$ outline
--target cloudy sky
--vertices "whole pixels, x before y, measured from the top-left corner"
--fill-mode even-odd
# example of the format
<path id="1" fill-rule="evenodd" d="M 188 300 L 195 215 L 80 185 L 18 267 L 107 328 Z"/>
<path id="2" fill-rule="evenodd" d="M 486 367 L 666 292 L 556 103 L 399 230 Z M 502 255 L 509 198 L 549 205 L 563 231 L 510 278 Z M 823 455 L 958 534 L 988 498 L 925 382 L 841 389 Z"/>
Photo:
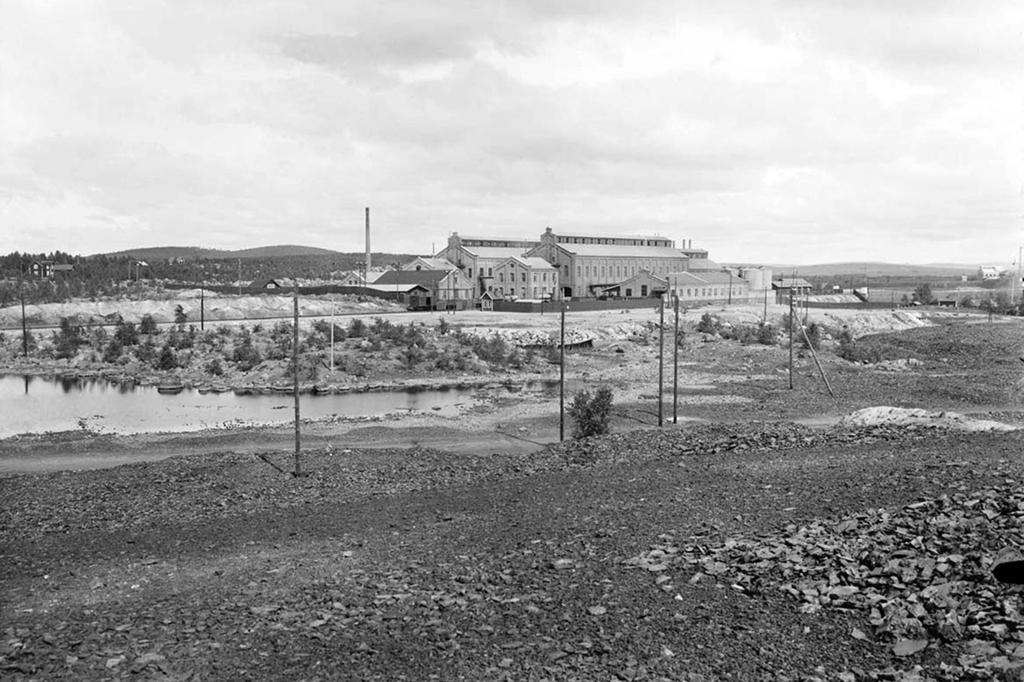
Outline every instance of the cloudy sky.
<path id="1" fill-rule="evenodd" d="M 0 251 L 60 249 L 82 254 L 159 244 L 232 248 L 288 243 L 361 251 L 364 206 L 371 207 L 375 250 L 424 253 L 441 246 L 452 231 L 536 238 L 543 229 L 610 234 L 660 234 L 707 248 L 715 260 L 798 264 L 855 260 L 899 262 L 1011 262 L 1024 238 L 1024 4 L 1018 0 L 801 0 L 686 2 L 621 0 L 396 2 L 261 0 L 0 1 Z"/>

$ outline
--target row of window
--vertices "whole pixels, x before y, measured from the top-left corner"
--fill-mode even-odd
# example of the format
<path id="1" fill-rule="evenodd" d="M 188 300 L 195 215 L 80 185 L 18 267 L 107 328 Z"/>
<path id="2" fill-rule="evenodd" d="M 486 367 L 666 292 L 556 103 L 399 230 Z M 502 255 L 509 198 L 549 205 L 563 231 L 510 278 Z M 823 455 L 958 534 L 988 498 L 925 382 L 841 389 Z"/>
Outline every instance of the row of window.
<path id="1" fill-rule="evenodd" d="M 489 285 L 486 289 L 492 293 L 497 293 L 502 296 L 506 296 L 523 298 L 527 298 L 527 292 L 531 291 L 533 295 L 529 297 L 535 299 L 552 298 L 554 295 L 554 287 L 539 287 L 535 286 L 531 288 L 525 287 L 520 287 L 517 295 L 517 290 L 515 286 L 506 287 Z"/>
<path id="2" fill-rule="evenodd" d="M 636 275 L 639 269 L 644 269 L 653 274 L 666 274 L 682 269 L 677 265 L 673 266 L 668 263 L 653 261 L 646 261 L 641 268 L 635 264 L 631 265 L 602 266 L 577 265 L 576 277 L 615 277 L 619 279 Z"/>

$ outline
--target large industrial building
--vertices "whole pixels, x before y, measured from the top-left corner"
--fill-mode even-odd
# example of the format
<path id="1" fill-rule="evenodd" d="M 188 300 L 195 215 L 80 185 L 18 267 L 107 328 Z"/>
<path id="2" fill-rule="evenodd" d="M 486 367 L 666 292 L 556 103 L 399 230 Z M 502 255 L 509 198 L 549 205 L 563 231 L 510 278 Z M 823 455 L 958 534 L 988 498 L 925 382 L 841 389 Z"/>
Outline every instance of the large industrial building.
<path id="1" fill-rule="evenodd" d="M 538 239 L 468 236 L 452 233 L 445 248 L 428 259 L 419 259 L 410 268 L 441 269 L 437 263 L 449 263 L 463 275 L 474 300 L 486 296 L 487 301 L 607 298 L 648 298 L 670 293 L 689 303 L 746 301 L 761 296 L 771 285 L 771 272 L 761 268 L 725 268 L 709 260 L 707 250 L 693 247 L 692 240 L 683 242 L 683 248 L 678 248 L 674 240 L 660 236 L 634 235 L 616 236 L 554 232 L 549 226 Z"/>

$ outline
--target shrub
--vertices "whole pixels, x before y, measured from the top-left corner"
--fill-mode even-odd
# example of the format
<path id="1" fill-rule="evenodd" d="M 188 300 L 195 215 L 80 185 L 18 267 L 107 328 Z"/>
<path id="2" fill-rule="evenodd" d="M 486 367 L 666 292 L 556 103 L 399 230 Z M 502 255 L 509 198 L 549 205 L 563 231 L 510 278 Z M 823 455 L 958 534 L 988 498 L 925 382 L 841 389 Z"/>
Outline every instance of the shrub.
<path id="1" fill-rule="evenodd" d="M 696 327 L 699 332 L 710 334 L 717 334 L 721 329 L 721 322 L 714 316 L 707 312 L 705 312 L 702 316 Z"/>
<path id="2" fill-rule="evenodd" d="M 878 362 L 881 358 L 881 352 L 876 348 L 870 349 L 859 343 L 853 337 L 851 333 L 848 329 L 843 329 L 838 336 L 838 347 L 836 354 L 840 357 L 852 362 L 858 362 L 869 363 Z"/>
<path id="3" fill-rule="evenodd" d="M 777 332 L 773 325 L 765 323 L 759 325 L 757 333 L 757 343 L 764 345 L 775 345 L 777 338 Z"/>
<path id="4" fill-rule="evenodd" d="M 573 439 L 578 439 L 608 433 L 609 429 L 610 411 L 612 403 L 612 391 L 607 387 L 600 387 L 593 396 L 587 391 L 581 391 L 575 395 L 569 409 L 570 416 L 575 422 L 573 434 Z"/>
<path id="5" fill-rule="evenodd" d="M 187 315 L 184 310 L 182 305 L 178 304 L 174 310 L 174 320 L 176 324 L 180 325 L 184 325 L 187 321 Z"/>
<path id="6" fill-rule="evenodd" d="M 165 344 L 162 348 L 156 362 L 156 368 L 160 370 L 172 370 L 178 367 L 178 361 L 175 353 L 169 344 Z"/>
<path id="7" fill-rule="evenodd" d="M 450 325 L 444 318 L 440 318 L 438 326 L 438 333 L 441 335 L 446 335 L 450 330 Z"/>
<path id="8" fill-rule="evenodd" d="M 67 317 L 62 317 L 60 321 L 60 329 L 54 339 L 54 356 L 59 359 L 71 358 L 76 354 L 78 347 L 87 343 L 87 341 L 82 334 L 82 327 L 73 325 Z"/>
<path id="9" fill-rule="evenodd" d="M 817 350 L 820 348 L 821 338 L 822 333 L 820 325 L 816 323 L 812 323 L 804 329 L 804 333 L 799 334 L 802 347 Z"/>
<path id="10" fill-rule="evenodd" d="M 138 331 L 134 323 L 122 321 L 118 323 L 114 336 L 115 341 L 124 346 L 132 346 L 138 344 Z"/>
<path id="11" fill-rule="evenodd" d="M 105 347 L 102 358 L 104 362 L 111 363 L 115 363 L 121 356 L 124 349 L 122 343 L 115 337 Z"/>
<path id="12" fill-rule="evenodd" d="M 366 332 L 366 324 L 361 318 L 354 318 L 350 320 L 347 333 L 347 337 L 358 338 L 365 336 Z"/>
<path id="13" fill-rule="evenodd" d="M 141 319 L 139 327 L 139 333 L 146 335 L 158 334 L 158 327 L 152 315 L 146 314 Z"/>
<path id="14" fill-rule="evenodd" d="M 206 372 L 214 376 L 222 376 L 224 372 L 222 364 L 219 358 L 215 358 L 208 362 L 205 368 Z"/>
<path id="15" fill-rule="evenodd" d="M 144 343 L 139 344 L 135 347 L 134 352 L 136 358 L 145 364 L 152 364 L 156 361 L 157 353 L 156 347 L 153 344 L 151 339 L 147 339 Z"/>
<path id="16" fill-rule="evenodd" d="M 237 364 L 239 369 L 243 371 L 249 371 L 262 362 L 262 357 L 258 350 L 254 346 L 250 335 L 246 334 L 235 347 L 232 354 L 232 360 Z"/>

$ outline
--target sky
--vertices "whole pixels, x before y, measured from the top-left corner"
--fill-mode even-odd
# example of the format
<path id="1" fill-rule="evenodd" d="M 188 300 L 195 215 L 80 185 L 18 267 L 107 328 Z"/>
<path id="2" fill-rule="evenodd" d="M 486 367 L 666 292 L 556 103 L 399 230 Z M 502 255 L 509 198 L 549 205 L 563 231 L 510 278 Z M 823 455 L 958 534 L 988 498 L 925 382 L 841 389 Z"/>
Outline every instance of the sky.
<path id="1" fill-rule="evenodd" d="M 351 252 L 363 250 L 364 207 L 370 207 L 373 250 L 416 254 L 442 249 L 450 233 L 538 239 L 544 229 L 612 235 L 657 234 L 707 249 L 715 261 L 807 264 L 861 260 L 907 263 L 1012 263 L 1024 238 L 1024 3 L 1019 0 L 790 0 L 691 2 L 578 0 L 506 2 L 203 0 L 0 0 L 0 252 L 58 250 L 86 254 L 149 246 L 196 246 L 227 249 L 295 243 Z"/>

